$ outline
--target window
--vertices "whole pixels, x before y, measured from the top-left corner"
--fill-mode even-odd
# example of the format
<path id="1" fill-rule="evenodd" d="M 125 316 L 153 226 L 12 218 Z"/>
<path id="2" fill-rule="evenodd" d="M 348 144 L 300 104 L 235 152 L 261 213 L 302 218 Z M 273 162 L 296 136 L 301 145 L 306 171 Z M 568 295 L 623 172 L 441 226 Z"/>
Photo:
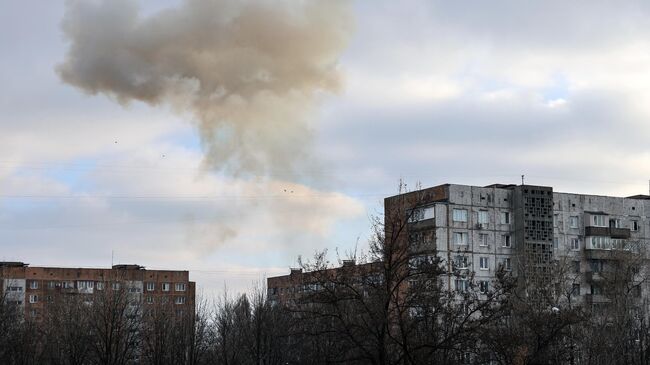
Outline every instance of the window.
<path id="1" fill-rule="evenodd" d="M 592 222 L 594 226 L 603 227 L 605 227 L 605 216 L 601 215 L 596 215 L 592 216 Z"/>
<path id="2" fill-rule="evenodd" d="M 38 301 L 38 295 L 29 295 L 29 303 L 37 303 Z"/>
<path id="3" fill-rule="evenodd" d="M 31 280 L 30 283 L 30 289 L 38 289 L 38 281 Z"/>
<path id="4" fill-rule="evenodd" d="M 576 216 L 572 216 L 569 218 L 569 222 L 570 228 L 578 228 L 578 217 Z"/>
<path id="5" fill-rule="evenodd" d="M 573 284 L 572 285 L 571 296 L 579 296 L 580 294 L 580 284 L 575 283 Z"/>
<path id="6" fill-rule="evenodd" d="M 54 289 L 56 286 L 56 282 L 54 281 L 49 281 L 47 284 L 47 288 L 50 289 Z"/>
<path id="7" fill-rule="evenodd" d="M 103 290 L 104 288 L 104 282 L 97 282 L 96 285 L 96 289 L 99 290 Z"/>
<path id="8" fill-rule="evenodd" d="M 149 291 L 154 291 L 155 289 L 155 283 L 153 282 L 147 282 L 146 285 L 146 290 Z"/>
<path id="9" fill-rule="evenodd" d="M 510 248 L 512 244 L 511 241 L 511 236 L 509 235 L 503 235 L 502 237 L 503 247 L 507 247 Z"/>
<path id="10" fill-rule="evenodd" d="M 185 304 L 186 300 L 185 302 L 185 297 L 176 297 L 175 300 L 175 304 Z"/>
<path id="11" fill-rule="evenodd" d="M 92 281 L 78 281 L 77 284 L 77 288 L 81 290 L 86 289 L 93 289 L 94 285 L 94 282 Z"/>
<path id="12" fill-rule="evenodd" d="M 146 298 L 146 302 L 149 304 L 153 304 L 154 302 L 154 298 L 151 296 L 147 296 Z"/>
<path id="13" fill-rule="evenodd" d="M 52 301 L 53 303 L 53 296 L 51 295 L 47 295 L 46 297 L 46 301 L 51 303 Z"/>
<path id="14" fill-rule="evenodd" d="M 638 221 L 632 221 L 631 224 L 631 230 L 633 231 L 637 231 L 639 230 L 639 226 Z"/>
<path id="15" fill-rule="evenodd" d="M 119 282 L 113 282 L 112 285 L 112 290 L 120 290 L 121 285 L 120 284 Z"/>
<path id="16" fill-rule="evenodd" d="M 175 286 L 175 291 L 185 291 L 186 289 L 186 284 L 184 283 L 176 283 Z"/>
<path id="17" fill-rule="evenodd" d="M 556 229 L 559 225 L 560 219 L 560 215 L 558 214 L 554 214 L 553 221 L 553 227 L 556 227 Z"/>
<path id="18" fill-rule="evenodd" d="M 577 238 L 571 238 L 571 249 L 574 250 L 579 250 L 580 248 L 579 239 Z"/>
<path id="19" fill-rule="evenodd" d="M 455 265 L 457 269 L 467 269 L 468 265 L 468 257 L 466 256 L 456 256 L 455 261 Z"/>
<path id="20" fill-rule="evenodd" d="M 435 210 L 433 206 L 429 207 L 427 207 L 415 209 L 409 212 L 408 221 L 412 223 L 417 222 L 423 220 L 431 219 L 435 218 Z"/>
<path id="21" fill-rule="evenodd" d="M 620 219 L 610 219 L 609 222 L 610 228 L 621 228 L 621 223 Z"/>
<path id="22" fill-rule="evenodd" d="M 478 212 L 478 223 L 482 225 L 487 225 L 488 223 L 489 218 L 488 217 L 488 211 L 482 210 Z"/>
<path id="23" fill-rule="evenodd" d="M 19 286 L 8 286 L 6 290 L 12 292 L 22 292 L 23 290 L 23 288 Z"/>
<path id="24" fill-rule="evenodd" d="M 468 280 L 460 278 L 459 278 L 455 280 L 455 290 L 461 292 L 467 292 L 469 288 L 469 284 Z"/>
<path id="25" fill-rule="evenodd" d="M 488 246 L 488 234 L 479 234 L 479 245 L 482 246 Z"/>
<path id="26" fill-rule="evenodd" d="M 501 215 L 501 222 L 504 224 L 510 224 L 510 213 L 508 212 L 502 212 Z"/>
<path id="27" fill-rule="evenodd" d="M 468 236 L 466 232 L 454 232 L 453 234 L 454 242 L 455 244 L 462 245 L 466 245 L 468 240 L 467 241 Z"/>
<path id="28" fill-rule="evenodd" d="M 489 282 L 487 281 L 479 281 L 479 289 L 481 293 L 487 293 L 489 289 Z"/>
<path id="29" fill-rule="evenodd" d="M 162 291 L 170 291 L 170 283 L 162 283 Z"/>
<path id="30" fill-rule="evenodd" d="M 611 243 L 609 239 L 609 237 L 599 236 L 594 236 L 590 237 L 591 248 L 594 249 L 610 249 L 611 247 Z"/>
<path id="31" fill-rule="evenodd" d="M 589 261 L 590 268 L 592 272 L 598 273 L 602 272 L 604 267 L 604 263 L 603 260 L 600 260 L 594 259 Z"/>
<path id="32" fill-rule="evenodd" d="M 128 288 L 128 292 L 131 293 L 140 293 L 141 291 L 141 289 L 137 287 L 133 286 L 129 287 Z"/>
<path id="33" fill-rule="evenodd" d="M 74 282 L 72 281 L 63 281 L 62 284 L 62 288 L 65 289 L 73 289 L 74 287 Z"/>
<path id="34" fill-rule="evenodd" d="M 576 273 L 580 273 L 580 261 L 573 261 L 573 266 L 575 274 Z"/>
<path id="35" fill-rule="evenodd" d="M 558 238 L 560 237 L 554 237 L 553 240 L 553 248 L 556 249 L 558 248 L 560 239 Z"/>
<path id="36" fill-rule="evenodd" d="M 594 285 L 592 283 L 591 288 L 591 294 L 594 295 L 601 295 L 602 293 L 602 288 L 600 286 Z"/>
<path id="37" fill-rule="evenodd" d="M 453 209 L 453 221 L 456 222 L 467 222 L 467 210 L 465 209 Z"/>
<path id="38" fill-rule="evenodd" d="M 489 268 L 488 257 L 480 257 L 480 269 L 483 270 L 488 270 Z"/>
<path id="39" fill-rule="evenodd" d="M 504 268 L 506 271 L 510 271 L 512 270 L 511 263 L 511 259 L 509 258 L 505 258 L 503 262 Z"/>

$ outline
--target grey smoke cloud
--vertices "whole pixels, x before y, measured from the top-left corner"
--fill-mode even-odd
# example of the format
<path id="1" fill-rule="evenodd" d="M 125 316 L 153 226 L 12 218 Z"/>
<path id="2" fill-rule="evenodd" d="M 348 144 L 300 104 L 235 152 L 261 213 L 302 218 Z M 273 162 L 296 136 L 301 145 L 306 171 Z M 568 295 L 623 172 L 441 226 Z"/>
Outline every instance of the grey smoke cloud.
<path id="1" fill-rule="evenodd" d="M 69 47 L 64 61 L 56 68 L 62 80 L 90 94 L 104 94 L 124 104 L 137 100 L 152 105 L 167 106 L 180 113 L 191 115 L 198 128 L 209 165 L 233 173 L 273 173 L 290 171 L 304 164 L 309 154 L 310 130 L 308 120 L 322 92 L 336 92 L 341 84 L 336 62 L 351 33 L 351 17 L 346 1 L 282 1 L 186 0 L 176 8 L 168 9 L 146 17 L 141 16 L 133 1 L 123 0 L 104 1 L 68 1 L 62 25 Z"/>

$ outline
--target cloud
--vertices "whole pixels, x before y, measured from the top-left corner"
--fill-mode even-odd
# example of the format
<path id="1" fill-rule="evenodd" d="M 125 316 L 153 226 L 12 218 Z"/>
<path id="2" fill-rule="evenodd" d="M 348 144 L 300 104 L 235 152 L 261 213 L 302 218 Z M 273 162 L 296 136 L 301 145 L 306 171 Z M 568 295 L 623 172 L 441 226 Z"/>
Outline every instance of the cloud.
<path id="1" fill-rule="evenodd" d="M 337 59 L 350 33 L 350 18 L 344 1 L 299 2 L 283 1 L 279 2 L 218 0 L 212 1 L 186 0 L 179 7 L 166 9 L 147 17 L 139 16 L 137 7 L 129 0 L 92 2 L 69 1 L 62 28 L 71 45 L 64 62 L 57 67 L 62 80 L 90 94 L 104 93 L 125 104 L 135 100 L 154 105 L 165 105 L 179 111 L 188 112 L 195 118 L 211 167 L 236 173 L 261 172 L 290 170 L 307 160 L 310 137 L 308 120 L 319 93 L 336 91 L 338 87 Z"/>

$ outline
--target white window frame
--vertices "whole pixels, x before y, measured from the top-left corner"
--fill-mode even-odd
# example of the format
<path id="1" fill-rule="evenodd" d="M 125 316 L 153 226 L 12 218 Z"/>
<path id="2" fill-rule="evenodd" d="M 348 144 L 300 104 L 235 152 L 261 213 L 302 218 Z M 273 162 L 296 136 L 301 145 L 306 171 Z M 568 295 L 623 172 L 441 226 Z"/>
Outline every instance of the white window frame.
<path id="1" fill-rule="evenodd" d="M 112 290 L 120 290 L 121 288 L 121 284 L 118 282 L 112 282 L 111 285 Z"/>
<path id="2" fill-rule="evenodd" d="M 489 281 L 485 280 L 481 280 L 480 282 L 479 280 L 479 292 L 484 294 L 488 292 L 489 290 Z"/>
<path id="3" fill-rule="evenodd" d="M 580 250 L 580 242 L 579 238 L 571 238 L 571 249 L 575 251 Z"/>
<path id="4" fill-rule="evenodd" d="M 510 212 L 501 212 L 501 220 L 502 224 L 511 224 L 511 219 Z"/>
<path id="5" fill-rule="evenodd" d="M 39 285 L 38 286 L 38 281 L 36 280 L 30 280 L 29 288 L 32 289 L 38 289 Z"/>
<path id="6" fill-rule="evenodd" d="M 579 217 L 577 216 L 570 216 L 569 219 L 569 224 L 570 228 L 579 228 Z"/>
<path id="7" fill-rule="evenodd" d="M 469 289 L 469 282 L 467 279 L 461 278 L 457 278 L 455 281 L 455 290 L 459 292 L 467 292 Z"/>
<path id="8" fill-rule="evenodd" d="M 155 282 L 147 282 L 146 285 L 146 290 L 149 291 L 154 291 L 155 289 Z"/>
<path id="9" fill-rule="evenodd" d="M 186 304 L 186 298 L 183 296 L 178 296 L 176 297 L 175 298 L 175 304 L 178 305 Z"/>
<path id="10" fill-rule="evenodd" d="M 96 289 L 99 290 L 104 290 L 104 282 L 100 281 L 99 280 L 96 284 Z"/>
<path id="11" fill-rule="evenodd" d="M 38 303 L 38 295 L 34 294 L 30 294 L 29 297 L 29 303 L 31 304 Z"/>
<path id="12" fill-rule="evenodd" d="M 603 215 L 593 215 L 592 218 L 592 222 L 593 226 L 598 227 L 607 227 L 605 220 L 606 217 Z"/>
<path id="13" fill-rule="evenodd" d="M 452 213 L 452 218 L 453 222 L 461 222 L 466 223 L 468 220 L 468 213 L 467 209 L 455 208 L 453 208 Z"/>
<path id="14" fill-rule="evenodd" d="M 153 296 L 149 295 L 146 298 L 146 303 L 149 304 L 154 304 L 154 300 Z"/>
<path id="15" fill-rule="evenodd" d="M 607 250 L 611 249 L 611 241 L 609 237 L 601 236 L 591 236 L 589 240 L 592 249 Z"/>
<path id="16" fill-rule="evenodd" d="M 80 289 L 93 289 L 94 287 L 94 282 L 92 281 L 79 280 L 81 281 L 77 281 L 77 288 Z"/>
<path id="17" fill-rule="evenodd" d="M 468 243 L 468 233 L 466 232 L 453 232 L 453 234 L 454 244 L 461 245 L 467 245 Z"/>
<path id="18" fill-rule="evenodd" d="M 639 226 L 640 228 L 639 222 L 637 220 L 633 220 L 632 222 L 631 220 L 631 231 L 639 231 Z"/>
<path id="19" fill-rule="evenodd" d="M 489 223 L 489 212 L 486 210 L 479 210 L 477 213 L 477 223 L 483 225 L 488 225 Z"/>
<path id="20" fill-rule="evenodd" d="M 480 257 L 479 261 L 480 267 L 479 265 L 480 270 L 489 270 L 489 258 L 487 257 Z"/>
<path id="21" fill-rule="evenodd" d="M 171 284 L 169 283 L 162 283 L 162 291 L 169 292 L 171 288 Z"/>
<path id="22" fill-rule="evenodd" d="M 175 286 L 175 291 L 180 292 L 185 292 L 186 290 L 186 284 L 184 283 L 176 283 Z"/>
<path id="23" fill-rule="evenodd" d="M 503 260 L 504 265 L 504 269 L 507 271 L 512 271 L 511 258 L 504 258 L 504 262 Z"/>

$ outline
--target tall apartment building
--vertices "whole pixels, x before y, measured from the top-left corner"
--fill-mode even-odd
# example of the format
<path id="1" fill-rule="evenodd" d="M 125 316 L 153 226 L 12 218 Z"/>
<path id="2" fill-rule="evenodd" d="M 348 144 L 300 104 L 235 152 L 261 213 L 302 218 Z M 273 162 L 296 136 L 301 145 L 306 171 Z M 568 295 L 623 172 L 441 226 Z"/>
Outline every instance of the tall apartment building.
<path id="1" fill-rule="evenodd" d="M 413 256 L 436 254 L 441 257 L 450 274 L 446 279 L 448 288 L 461 291 L 469 288 L 468 275 L 457 275 L 464 272 L 472 273 L 481 290 L 489 290 L 498 269 L 511 270 L 516 277 L 525 277 L 528 283 L 541 283 L 553 274 L 558 262 L 562 262 L 573 275 L 572 290 L 575 296 L 589 304 L 607 301 L 601 292 L 599 273 L 611 262 L 625 257 L 648 258 L 647 245 L 650 239 L 650 196 L 640 195 L 623 198 L 615 197 L 554 192 L 551 187 L 525 185 L 505 185 L 497 184 L 484 187 L 447 184 L 390 197 L 385 199 L 385 222 L 387 229 L 407 213 L 409 221 L 399 239 L 402 244 L 407 245 Z M 648 284 L 643 284 L 639 297 L 648 298 Z"/>
<path id="2" fill-rule="evenodd" d="M 159 304 L 173 304 L 177 311 L 193 315 L 195 306 L 195 283 L 189 280 L 189 271 L 147 270 L 139 265 L 115 265 L 110 269 L 86 268 L 65 268 L 33 267 L 21 262 L 0 262 L 0 298 L 4 298 L 5 302 L 23 307 L 25 316 L 37 317 L 61 296 L 78 295 L 86 301 L 92 301 L 94 296 L 102 294 L 107 291 L 122 290 L 145 306 Z"/>
<path id="3" fill-rule="evenodd" d="M 444 277 L 446 289 L 461 291 L 469 290 L 471 277 L 481 291 L 490 291 L 499 270 L 507 270 L 522 281 L 526 290 L 543 285 L 555 275 L 559 267 L 571 281 L 567 285 L 572 297 L 589 305 L 608 302 L 602 288 L 603 272 L 616 260 L 631 258 L 638 262 L 650 260 L 650 195 L 617 197 L 553 192 L 552 187 L 541 186 L 496 184 L 483 187 L 452 184 L 451 183 L 385 198 L 385 226 L 387 238 L 395 240 L 406 249 L 414 260 L 437 254 L 449 274 Z M 267 282 L 270 301 L 282 303 L 299 297 L 302 292 L 311 290 L 312 275 L 293 268 L 290 275 L 269 278 Z M 367 275 L 381 268 L 375 262 L 353 270 L 360 275 Z M 637 295 L 648 305 L 650 294 L 648 283 L 643 282 Z M 329 269 L 333 272 L 352 269 L 353 263 L 347 262 L 342 268 Z M 399 232 L 390 237 L 400 226 Z"/>

